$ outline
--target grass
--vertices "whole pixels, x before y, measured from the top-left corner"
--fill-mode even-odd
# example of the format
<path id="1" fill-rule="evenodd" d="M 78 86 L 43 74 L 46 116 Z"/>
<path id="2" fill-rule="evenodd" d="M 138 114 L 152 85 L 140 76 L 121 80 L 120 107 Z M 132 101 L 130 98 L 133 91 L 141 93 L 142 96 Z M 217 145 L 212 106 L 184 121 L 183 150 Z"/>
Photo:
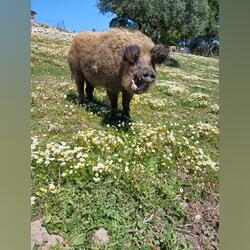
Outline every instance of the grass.
<path id="1" fill-rule="evenodd" d="M 194 222 L 197 228 L 189 225 L 197 214 L 193 207 L 208 209 L 210 205 L 217 206 L 217 202 L 213 203 L 218 193 L 218 63 L 218 59 L 179 54 L 172 54 L 172 63 L 169 67 L 163 66 L 158 67 L 158 84 L 151 93 L 135 97 L 131 103 L 133 123 L 120 122 L 115 124 L 110 124 L 106 121 L 111 107 L 102 88 L 95 90 L 94 94 L 98 102 L 79 106 L 74 103 L 76 92 L 75 84 L 71 82 L 66 56 L 71 41 L 71 37 L 32 34 L 32 146 L 32 219 L 43 217 L 44 224 L 50 232 L 61 234 L 67 242 L 70 249 L 192 249 L 197 243 L 201 249 L 211 249 L 210 247 L 217 244 L 217 230 L 210 230 L 216 228 L 217 218 L 212 215 L 204 221 L 205 233 L 198 223 Z M 111 240 L 107 246 L 95 245 L 91 240 L 93 233 L 103 226 L 109 233 Z M 200 235 L 193 237 L 193 231 L 198 228 Z"/>

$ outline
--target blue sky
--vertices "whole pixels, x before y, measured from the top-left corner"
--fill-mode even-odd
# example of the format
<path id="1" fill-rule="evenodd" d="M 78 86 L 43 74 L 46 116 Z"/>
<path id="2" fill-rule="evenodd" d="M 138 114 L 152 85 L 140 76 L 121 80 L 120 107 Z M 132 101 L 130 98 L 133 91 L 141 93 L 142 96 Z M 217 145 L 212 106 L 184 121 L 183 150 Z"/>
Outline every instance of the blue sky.
<path id="1" fill-rule="evenodd" d="M 114 17 L 110 14 L 103 15 L 99 14 L 99 10 L 96 6 L 97 0 L 31 0 L 31 9 L 38 13 L 35 18 L 37 22 L 56 26 L 64 21 L 65 28 L 69 30 L 78 32 L 83 31 L 91 30 L 94 28 L 98 31 L 102 31 L 108 29 L 110 20 Z"/>

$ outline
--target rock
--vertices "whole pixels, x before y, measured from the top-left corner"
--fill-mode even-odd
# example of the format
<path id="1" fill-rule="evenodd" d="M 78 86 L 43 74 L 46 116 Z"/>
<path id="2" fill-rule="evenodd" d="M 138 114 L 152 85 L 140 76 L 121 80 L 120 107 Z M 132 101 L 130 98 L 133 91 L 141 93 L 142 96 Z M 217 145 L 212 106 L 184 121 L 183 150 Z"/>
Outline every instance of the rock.
<path id="1" fill-rule="evenodd" d="M 48 234 L 46 230 L 41 224 L 42 224 L 42 220 L 38 220 L 31 223 L 31 240 L 37 245 L 41 245 L 47 242 L 48 242 Z"/>
<path id="2" fill-rule="evenodd" d="M 92 238 L 92 241 L 96 243 L 103 244 L 108 244 L 110 240 L 110 238 L 108 234 L 107 230 L 103 229 L 105 228 L 101 228 L 97 230 L 94 234 Z"/>
<path id="3" fill-rule="evenodd" d="M 53 234 L 53 235 L 48 234 L 48 233 L 45 227 L 42 226 L 42 220 L 40 219 L 41 220 L 37 220 L 31 223 L 31 249 L 35 248 L 35 246 L 41 247 L 38 249 L 44 250 L 48 250 L 52 247 L 58 245 L 62 246 L 63 244 L 64 246 L 65 242 L 61 236 Z"/>

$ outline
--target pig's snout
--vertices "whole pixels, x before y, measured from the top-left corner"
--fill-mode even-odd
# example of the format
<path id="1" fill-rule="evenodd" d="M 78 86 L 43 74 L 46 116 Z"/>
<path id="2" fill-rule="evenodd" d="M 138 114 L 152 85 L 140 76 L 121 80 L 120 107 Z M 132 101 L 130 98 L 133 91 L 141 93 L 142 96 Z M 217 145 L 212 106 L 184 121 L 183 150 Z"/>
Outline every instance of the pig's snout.
<path id="1" fill-rule="evenodd" d="M 155 81 L 156 77 L 156 76 L 155 72 L 151 71 L 146 71 L 148 72 L 144 72 L 141 77 L 142 80 L 148 83 L 150 83 L 154 81 Z"/>

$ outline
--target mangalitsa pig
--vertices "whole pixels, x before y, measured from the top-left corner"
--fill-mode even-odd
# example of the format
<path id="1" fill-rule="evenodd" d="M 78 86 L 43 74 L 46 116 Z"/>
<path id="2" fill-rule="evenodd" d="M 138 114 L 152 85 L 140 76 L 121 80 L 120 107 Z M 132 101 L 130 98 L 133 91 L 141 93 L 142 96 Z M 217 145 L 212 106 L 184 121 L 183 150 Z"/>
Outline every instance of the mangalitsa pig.
<path id="1" fill-rule="evenodd" d="M 74 38 L 67 58 L 72 75 L 76 83 L 79 96 L 79 103 L 84 103 L 84 85 L 86 82 L 86 93 L 89 100 L 93 100 L 93 91 L 95 87 L 100 86 L 105 88 L 109 99 L 111 103 L 111 118 L 115 118 L 117 113 L 118 106 L 117 101 L 119 92 L 122 92 L 123 116 L 130 118 L 129 109 L 129 104 L 134 94 L 141 94 L 149 91 L 155 85 L 156 77 L 156 69 L 155 65 L 165 61 L 169 53 L 169 47 L 161 45 L 155 45 L 149 37 L 138 31 L 134 32 L 115 28 L 105 32 L 84 32 L 77 34 Z"/>

